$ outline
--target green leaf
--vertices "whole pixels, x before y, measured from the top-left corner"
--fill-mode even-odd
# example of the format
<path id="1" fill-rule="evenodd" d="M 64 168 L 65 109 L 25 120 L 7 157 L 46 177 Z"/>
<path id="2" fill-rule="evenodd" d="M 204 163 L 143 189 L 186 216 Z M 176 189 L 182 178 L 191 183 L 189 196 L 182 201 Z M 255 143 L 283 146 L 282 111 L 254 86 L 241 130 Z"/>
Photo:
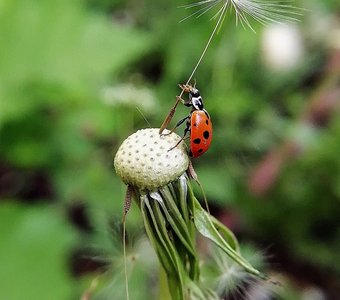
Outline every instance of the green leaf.
<path id="1" fill-rule="evenodd" d="M 72 229 L 63 219 L 59 210 L 55 208 L 41 207 L 33 208 L 22 205 L 8 204 L 4 204 L 0 206 L 0 249 L 1 264 L 0 273 L 0 298 L 13 300 L 30 299 L 40 300 L 53 299 L 57 300 L 70 299 L 76 290 L 77 283 L 71 276 L 67 268 L 67 264 L 69 257 L 71 248 L 76 238 L 75 233 Z"/>
<path id="2" fill-rule="evenodd" d="M 181 243 L 185 248 L 181 256 L 183 261 L 183 264 L 186 265 L 187 253 L 189 257 L 190 271 L 190 276 L 193 280 L 197 280 L 199 277 L 199 260 L 197 254 L 195 250 L 194 241 L 195 243 L 194 237 L 189 233 L 191 221 L 187 223 L 184 221 L 181 213 L 178 208 L 172 195 L 167 187 L 164 187 L 159 190 L 160 194 L 158 192 L 154 193 L 150 193 L 150 197 L 156 200 L 160 205 L 165 216 L 166 221 L 170 224 L 172 229 L 179 239 Z M 182 248 L 180 244 L 177 247 L 178 251 Z"/>
<path id="3" fill-rule="evenodd" d="M 236 251 L 233 248 L 226 240 L 232 241 L 234 247 L 236 246 L 234 242 L 234 236 L 230 235 L 230 231 L 228 229 L 224 228 L 223 232 L 224 236 L 228 237 L 227 240 L 223 238 L 214 225 L 211 217 L 201 206 L 199 202 L 192 193 L 192 191 L 190 191 L 191 198 L 193 202 L 193 206 L 194 222 L 197 229 L 202 235 L 209 239 L 213 242 L 218 246 L 228 255 L 236 262 L 243 267 L 248 272 L 259 277 L 264 278 L 266 277 L 263 274 L 251 266 L 251 264 L 246 260 Z M 215 221 L 219 228 L 223 228 L 223 224 L 219 223 L 218 225 Z"/>
<path id="4" fill-rule="evenodd" d="M 237 240 L 235 236 L 231 230 L 230 230 L 225 226 L 218 220 L 213 216 L 210 215 L 211 220 L 213 224 L 217 230 L 234 250 L 238 252 L 239 252 L 239 245 Z"/>
<path id="5" fill-rule="evenodd" d="M 88 10 L 83 1 L 69 1 L 65 0 L 53 1 L 18 0 L 6 0 L 1 2 L 0 35 L 0 75 L 2 82 L 0 88 L 0 127 L 7 121 L 21 117 L 47 103 L 51 103 L 59 105 L 67 104 L 75 100 L 76 96 L 92 93 L 98 94 L 97 87 L 108 80 L 109 76 L 115 74 L 133 59 L 143 54 L 151 43 L 147 33 L 112 21 L 105 15 L 92 12 Z M 64 90 L 69 91 L 70 95 L 65 95 Z M 45 90 L 44 94 L 40 93 Z"/>
<path id="6" fill-rule="evenodd" d="M 150 193 L 150 196 L 157 201 L 160 205 L 165 215 L 167 221 L 170 223 L 171 227 L 177 235 L 183 244 L 190 253 L 191 255 L 195 256 L 195 252 L 194 247 L 192 243 L 191 238 L 181 214 L 178 209 L 174 200 L 170 193 L 166 190 L 166 186 L 160 190 L 162 197 L 157 193 Z"/>

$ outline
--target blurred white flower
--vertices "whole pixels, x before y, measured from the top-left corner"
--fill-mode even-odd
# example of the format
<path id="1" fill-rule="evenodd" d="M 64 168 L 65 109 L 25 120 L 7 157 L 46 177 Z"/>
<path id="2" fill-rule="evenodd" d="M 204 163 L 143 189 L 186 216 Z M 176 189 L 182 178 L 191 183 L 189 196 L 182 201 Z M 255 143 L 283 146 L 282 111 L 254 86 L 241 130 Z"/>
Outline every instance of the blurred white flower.
<path id="1" fill-rule="evenodd" d="M 147 110 L 154 109 L 156 104 L 156 98 L 154 94 L 150 89 L 143 87 L 137 87 L 131 84 L 120 84 L 116 86 L 106 87 L 102 92 L 102 98 L 104 103 L 111 106 L 119 105 L 123 105 L 136 106 L 142 108 L 143 110 Z"/>
<path id="2" fill-rule="evenodd" d="M 303 39 L 301 34 L 297 26 L 293 24 L 273 24 L 265 28 L 262 38 L 262 51 L 263 59 L 265 63 L 270 69 L 278 71 L 287 71 L 295 68 L 302 61 L 305 51 Z"/>

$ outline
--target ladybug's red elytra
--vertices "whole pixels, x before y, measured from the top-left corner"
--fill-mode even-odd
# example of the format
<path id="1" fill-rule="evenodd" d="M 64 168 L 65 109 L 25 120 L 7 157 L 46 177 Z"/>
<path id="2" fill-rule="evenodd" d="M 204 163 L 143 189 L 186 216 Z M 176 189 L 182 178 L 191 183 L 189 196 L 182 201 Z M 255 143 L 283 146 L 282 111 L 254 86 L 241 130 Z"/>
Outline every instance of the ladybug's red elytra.
<path id="1" fill-rule="evenodd" d="M 184 85 L 179 85 L 183 91 L 188 93 L 189 97 L 188 101 L 180 99 L 185 106 L 192 107 L 191 113 L 187 116 L 179 121 L 176 125 L 172 132 L 185 121 L 187 121 L 183 136 L 179 142 L 172 148 L 170 150 L 176 147 L 179 143 L 185 139 L 188 132 L 190 132 L 190 150 L 189 155 L 193 157 L 198 157 L 207 151 L 210 145 L 212 138 L 212 123 L 208 112 L 204 109 L 203 100 L 200 94 L 198 89 L 189 84 Z"/>

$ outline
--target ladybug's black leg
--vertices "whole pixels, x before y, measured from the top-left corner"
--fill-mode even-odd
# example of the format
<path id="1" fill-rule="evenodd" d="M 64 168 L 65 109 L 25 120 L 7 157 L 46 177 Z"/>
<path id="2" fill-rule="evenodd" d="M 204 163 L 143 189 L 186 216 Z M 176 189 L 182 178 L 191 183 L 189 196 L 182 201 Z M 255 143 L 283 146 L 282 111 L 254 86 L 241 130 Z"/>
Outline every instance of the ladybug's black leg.
<path id="1" fill-rule="evenodd" d="M 174 128 L 168 133 L 166 134 L 161 134 L 164 135 L 169 135 L 175 131 L 177 127 L 178 127 L 183 123 L 189 118 L 190 118 L 190 115 L 184 118 L 179 121 L 178 122 Z"/>
<path id="2" fill-rule="evenodd" d="M 188 107 L 191 107 L 192 106 L 192 102 L 189 100 L 185 100 L 178 96 L 176 96 L 177 100 L 182 102 L 182 104 Z"/>
<path id="3" fill-rule="evenodd" d="M 190 136 L 187 137 L 183 136 L 176 144 L 176 145 L 172 147 L 167 151 L 170 151 L 177 147 L 183 140 L 190 138 Z"/>
<path id="4" fill-rule="evenodd" d="M 189 138 L 191 136 L 186 137 L 187 133 L 190 132 L 190 122 L 187 122 L 187 125 L 184 131 L 184 135 L 183 136 L 176 144 L 176 145 L 169 149 L 168 151 L 170 151 L 175 148 L 185 139 Z M 189 118 L 190 116 L 186 118 L 181 120 L 181 125 L 184 121 L 184 120 Z"/>
<path id="5" fill-rule="evenodd" d="M 187 125 L 185 129 L 184 130 L 184 134 L 182 139 L 185 137 L 188 132 L 190 132 L 190 118 L 187 122 Z"/>

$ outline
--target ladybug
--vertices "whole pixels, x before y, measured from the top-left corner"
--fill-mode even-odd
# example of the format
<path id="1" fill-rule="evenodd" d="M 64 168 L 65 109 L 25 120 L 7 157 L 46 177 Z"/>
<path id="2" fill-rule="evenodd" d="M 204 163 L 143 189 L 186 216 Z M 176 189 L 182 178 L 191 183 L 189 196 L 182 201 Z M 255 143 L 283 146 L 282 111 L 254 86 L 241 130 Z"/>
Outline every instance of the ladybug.
<path id="1" fill-rule="evenodd" d="M 188 84 L 185 85 L 179 85 L 183 91 L 188 93 L 189 97 L 188 101 L 180 99 L 185 106 L 192 107 L 191 113 L 187 116 L 179 121 L 176 125 L 172 132 L 183 123 L 186 121 L 186 126 L 183 137 L 180 140 L 171 150 L 176 147 L 179 143 L 185 139 L 189 131 L 190 133 L 190 149 L 189 156 L 198 157 L 205 153 L 208 149 L 210 145 L 212 138 L 212 123 L 208 112 L 204 109 L 203 100 L 198 89 Z"/>

